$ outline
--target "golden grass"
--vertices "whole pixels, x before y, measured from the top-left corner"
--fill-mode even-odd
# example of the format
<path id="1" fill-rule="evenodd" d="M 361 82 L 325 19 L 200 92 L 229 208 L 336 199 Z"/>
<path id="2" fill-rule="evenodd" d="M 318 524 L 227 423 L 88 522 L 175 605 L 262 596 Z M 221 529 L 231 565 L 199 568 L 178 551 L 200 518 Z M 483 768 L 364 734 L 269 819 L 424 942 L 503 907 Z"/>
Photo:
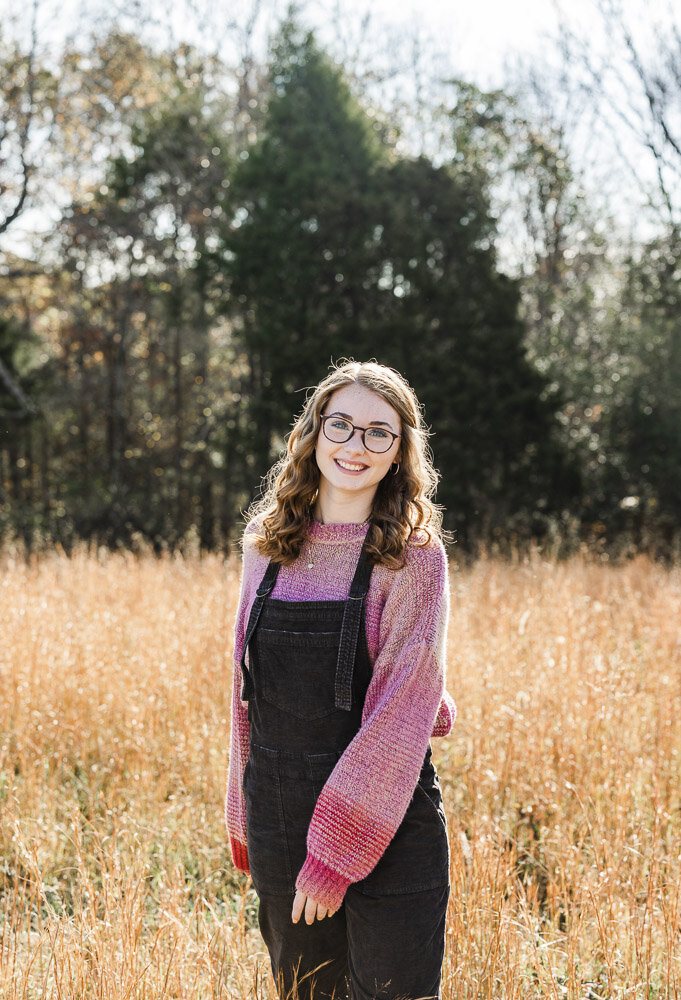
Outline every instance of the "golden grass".
<path id="1" fill-rule="evenodd" d="M 7 1000 L 87 998 L 274 998 L 266 957 L 256 927 L 256 901 L 246 880 L 232 871 L 223 831 L 222 802 L 227 753 L 231 629 L 238 592 L 238 566 L 218 559 L 144 558 L 82 552 L 69 559 L 54 553 L 31 565 L 6 557 L 0 569 L 0 996 Z M 448 682 L 461 714 L 453 735 L 434 744 L 450 823 L 453 882 L 443 1000 L 678 997 L 681 990 L 681 575 L 640 558 L 617 569 L 578 559 L 559 565 L 532 559 L 512 565 L 489 561 L 453 571 Z"/>

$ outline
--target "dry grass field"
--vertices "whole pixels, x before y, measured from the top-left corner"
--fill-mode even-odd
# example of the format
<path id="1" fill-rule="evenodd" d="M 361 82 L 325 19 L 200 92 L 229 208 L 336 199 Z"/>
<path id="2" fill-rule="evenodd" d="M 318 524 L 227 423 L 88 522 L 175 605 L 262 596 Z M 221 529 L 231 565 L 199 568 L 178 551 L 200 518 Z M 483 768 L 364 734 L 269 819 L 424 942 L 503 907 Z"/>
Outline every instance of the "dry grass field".
<path id="1" fill-rule="evenodd" d="M 227 756 L 231 629 L 238 592 L 238 566 L 218 559 L 146 558 L 81 552 L 71 558 L 49 553 L 30 565 L 6 555 L 0 565 L 0 996 L 5 1000 L 100 998 L 133 1000 L 274 997 L 256 920 L 256 901 L 247 881 L 232 870 L 223 831 L 222 802 Z M 663 998 L 681 996 L 681 575 L 640 558 L 618 568 L 579 559 L 556 565 L 536 558 L 509 564 L 484 560 L 466 569 L 452 565 L 452 610 L 449 643 L 449 686 L 460 707 L 454 734 L 434 744 L 450 822 L 452 891 L 443 1000 L 551 998 Z"/>

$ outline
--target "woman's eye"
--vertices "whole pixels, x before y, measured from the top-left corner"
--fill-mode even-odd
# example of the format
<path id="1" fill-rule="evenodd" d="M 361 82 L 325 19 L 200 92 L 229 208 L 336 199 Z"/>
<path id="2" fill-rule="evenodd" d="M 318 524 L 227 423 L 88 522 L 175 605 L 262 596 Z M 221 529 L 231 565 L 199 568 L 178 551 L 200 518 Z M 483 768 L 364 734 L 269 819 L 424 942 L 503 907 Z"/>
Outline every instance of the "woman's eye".
<path id="1" fill-rule="evenodd" d="M 389 437 L 388 432 L 380 428 L 369 428 L 367 432 L 370 438 L 376 440 L 381 441 L 385 441 Z"/>
<path id="2" fill-rule="evenodd" d="M 330 422 L 332 428 L 339 431 L 345 431 L 349 430 L 351 425 L 346 421 L 338 418 L 331 421 Z"/>

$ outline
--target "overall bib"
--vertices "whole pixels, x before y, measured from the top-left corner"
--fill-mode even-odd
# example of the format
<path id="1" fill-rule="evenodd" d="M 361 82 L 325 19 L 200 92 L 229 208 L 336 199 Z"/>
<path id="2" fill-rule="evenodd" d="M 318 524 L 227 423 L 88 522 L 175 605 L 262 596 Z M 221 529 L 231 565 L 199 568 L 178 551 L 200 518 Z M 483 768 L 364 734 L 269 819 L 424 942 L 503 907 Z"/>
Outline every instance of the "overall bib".
<path id="1" fill-rule="evenodd" d="M 362 549 L 347 600 L 285 601 L 271 598 L 280 565 L 271 561 L 255 596 L 244 641 L 242 698 L 249 703 L 250 751 L 244 775 L 248 852 L 252 879 L 259 898 L 259 926 L 268 949 L 279 996 L 311 1000 L 401 1000 L 439 996 L 449 884 L 448 842 L 440 789 L 428 749 L 415 792 L 402 823 L 372 873 L 349 887 L 339 912 L 307 926 L 303 918 L 293 925 L 291 915 L 296 879 L 307 855 L 306 837 L 317 798 L 346 747 L 360 728 L 363 706 L 372 671 L 365 634 L 364 604 L 373 567 Z"/>

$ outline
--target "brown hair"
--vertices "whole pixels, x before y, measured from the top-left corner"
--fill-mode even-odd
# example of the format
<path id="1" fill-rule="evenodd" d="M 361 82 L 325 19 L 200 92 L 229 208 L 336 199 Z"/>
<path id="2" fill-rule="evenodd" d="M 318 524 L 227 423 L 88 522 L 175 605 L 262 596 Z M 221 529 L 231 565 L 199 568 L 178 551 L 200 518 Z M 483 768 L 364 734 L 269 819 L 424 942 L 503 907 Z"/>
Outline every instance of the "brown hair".
<path id="1" fill-rule="evenodd" d="M 260 553 L 287 565 L 298 556 L 305 538 L 321 476 L 314 453 L 321 426 L 321 416 L 330 397 L 337 389 L 358 383 L 381 396 L 399 415 L 401 423 L 400 461 L 396 472 L 389 471 L 378 485 L 372 506 L 371 521 L 365 546 L 373 561 L 397 569 L 403 565 L 407 541 L 418 529 L 417 544 L 426 545 L 433 536 L 441 538 L 441 509 L 432 502 L 439 476 L 433 466 L 427 430 L 419 403 L 413 390 L 399 372 L 373 361 L 367 363 L 344 360 L 333 366 L 331 371 L 308 396 L 302 412 L 296 420 L 288 438 L 286 452 L 269 472 L 265 494 L 249 510 L 249 516 L 259 515 L 263 518 L 255 539 Z"/>

